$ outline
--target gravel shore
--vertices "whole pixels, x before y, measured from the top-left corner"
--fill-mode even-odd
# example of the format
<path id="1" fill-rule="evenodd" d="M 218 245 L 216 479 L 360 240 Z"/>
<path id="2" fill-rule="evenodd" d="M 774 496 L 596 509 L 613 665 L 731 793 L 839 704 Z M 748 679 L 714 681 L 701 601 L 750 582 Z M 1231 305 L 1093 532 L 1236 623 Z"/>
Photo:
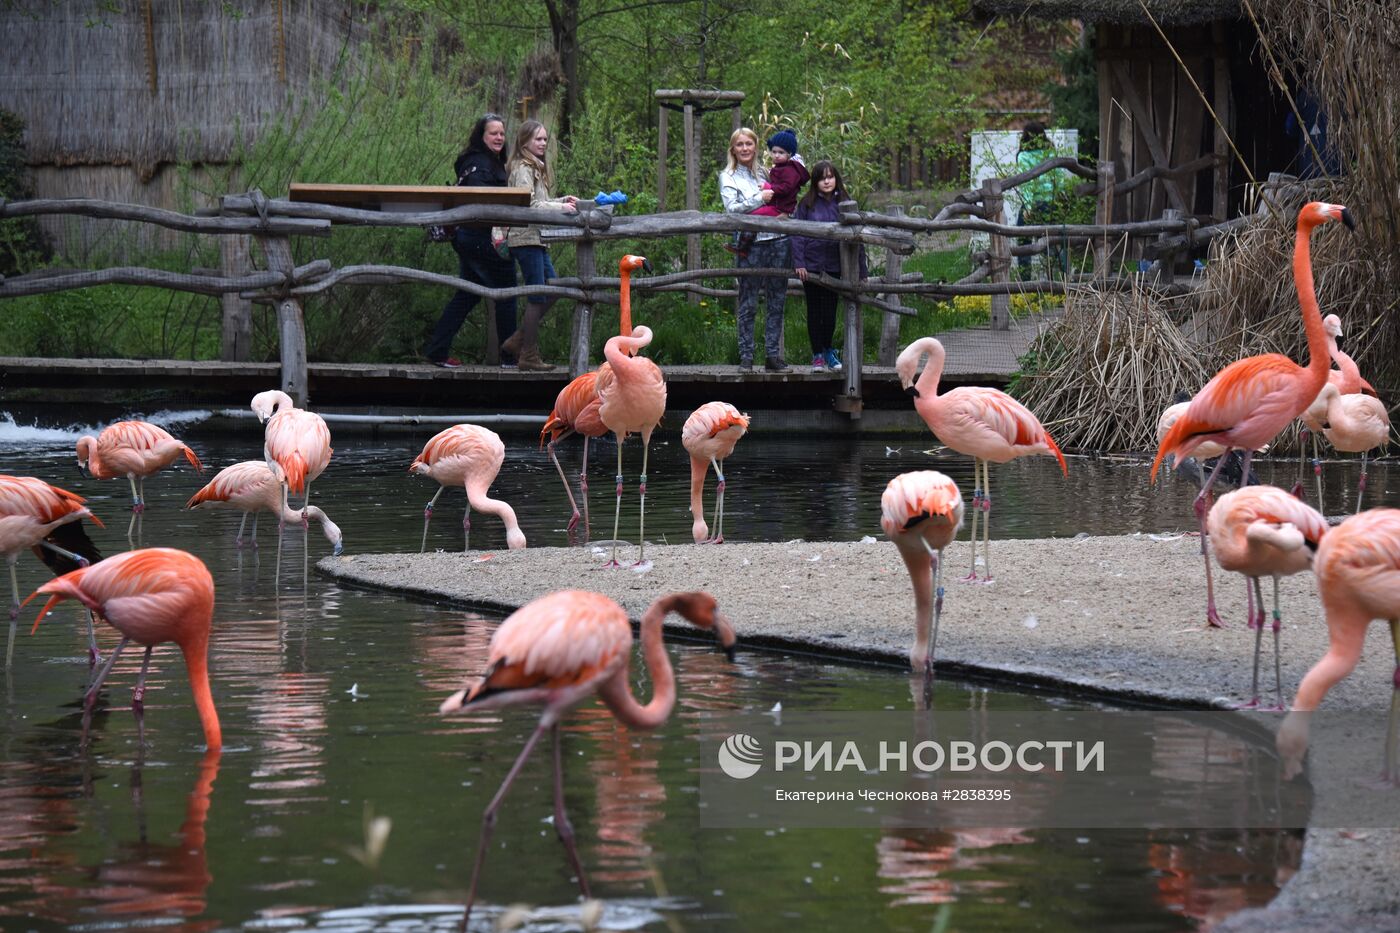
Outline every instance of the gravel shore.
<path id="1" fill-rule="evenodd" d="M 1226 629 L 1205 628 L 1199 542 L 1194 536 L 1143 535 L 993 542 L 993 585 L 956 585 L 971 557 L 963 541 L 945 551 L 948 589 L 938 644 L 939 672 L 992 676 L 1004 684 L 1033 683 L 1083 693 L 1200 708 L 1226 708 L 1247 698 L 1254 635 L 1244 627 L 1244 587 L 1239 576 L 1217 572 L 1217 596 Z M 908 664 L 913 605 L 909 579 L 894 547 L 884 539 L 860 542 L 805 542 L 648 547 L 650 571 L 597 571 L 604 559 L 591 548 L 533 548 L 513 552 L 350 555 L 321 561 L 318 570 L 343 582 L 477 607 L 508 610 L 556 589 L 587 588 L 613 596 L 636 620 L 656 594 L 702 588 L 714 593 L 745 644 L 801 648 L 840 657 Z M 1268 907 L 1240 913 L 1216 929 L 1236 931 L 1348 929 L 1350 933 L 1400 929 L 1400 829 L 1309 829 L 1301 869 Z M 1282 581 L 1285 700 L 1328 645 L 1313 576 L 1304 574 Z M 1358 669 L 1328 695 L 1327 709 L 1385 709 L 1390 702 L 1394 658 L 1386 626 L 1373 624 Z M 1343 736 L 1314 735 L 1308 773 L 1316 792 L 1315 814 L 1331 796 L 1350 793 L 1358 767 L 1378 769 L 1380 748 L 1355 748 Z M 1266 663 L 1261 685 L 1272 687 L 1272 667 Z"/>

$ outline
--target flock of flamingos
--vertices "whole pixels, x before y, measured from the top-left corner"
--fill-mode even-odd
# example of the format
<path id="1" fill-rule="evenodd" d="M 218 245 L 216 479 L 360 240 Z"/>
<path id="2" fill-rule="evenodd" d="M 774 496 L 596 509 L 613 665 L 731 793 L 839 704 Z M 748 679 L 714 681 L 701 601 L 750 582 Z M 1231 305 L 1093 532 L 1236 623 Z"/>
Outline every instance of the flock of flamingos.
<path id="1" fill-rule="evenodd" d="M 1280 703 L 1278 578 L 1312 568 L 1317 577 L 1330 637 L 1330 650 L 1306 675 L 1276 741 L 1288 775 L 1298 772 L 1308 740 L 1307 713 L 1355 666 L 1372 619 L 1389 620 L 1397 661 L 1384 775 L 1400 782 L 1400 749 L 1394 733 L 1400 701 L 1400 509 L 1362 511 L 1333 528 L 1294 491 L 1249 484 L 1212 502 L 1212 489 L 1230 450 L 1242 451 L 1246 483 L 1250 453 L 1271 443 L 1296 417 L 1344 450 L 1365 450 L 1384 442 L 1389 426 L 1383 404 L 1335 342 L 1341 322 L 1320 315 L 1313 287 L 1308 241 L 1315 227 L 1335 220 L 1354 227 L 1347 209 L 1313 201 L 1298 216 L 1294 269 L 1310 361 L 1302 367 L 1280 353 L 1248 357 L 1223 368 L 1192 400 L 1164 412 L 1152 479 L 1165 458 L 1218 458 L 1195 501 L 1203 552 L 1211 541 L 1220 566 L 1247 577 L 1249 627 L 1256 629 L 1253 701 L 1259 703 L 1259 650 L 1265 620 L 1261 578 L 1273 579 L 1276 700 Z M 641 620 L 640 642 L 655 690 L 645 705 L 632 697 L 629 674 L 634 637 L 624 609 L 604 595 L 564 590 L 531 601 L 502 622 L 492 639 L 485 675 L 442 703 L 443 714 L 522 704 L 543 706 L 541 718 L 484 814 L 462 929 L 466 926 L 497 808 L 546 730 L 554 740 L 555 824 L 584 894 L 590 893 L 563 805 L 559 724 L 568 709 L 594 693 L 628 726 L 653 729 L 667 719 L 675 699 L 675 683 L 662 641 L 662 621 L 674 611 L 733 651 L 735 632 L 706 592 L 658 597 Z M 6 666 L 11 662 L 19 608 L 40 594 L 48 596 L 34 628 L 57 602 L 70 597 L 88 607 L 91 660 L 99 663 L 92 615 L 119 630 L 121 641 L 93 678 L 83 700 L 89 718 L 102 684 L 129 640 L 146 648 L 132 703 L 139 720 L 152 647 L 173 641 L 183 653 L 207 746 L 223 744 L 206 665 L 215 587 L 205 564 L 187 552 L 169 548 L 136 549 L 89 564 L 71 533 L 81 518 L 100 523 L 79 496 L 33 477 L 0 476 L 0 546 L 9 561 L 13 596 Z M 991 465 L 1027 455 L 1053 455 L 1068 475 L 1063 455 L 1035 415 L 1001 390 L 965 387 L 938 394 L 945 353 L 938 339 L 917 339 L 901 353 L 895 367 L 918 412 L 943 445 L 974 458 L 969 582 L 991 582 L 990 539 Z M 629 433 L 642 437 L 638 563 L 643 565 L 647 448 L 666 407 L 666 384 L 659 366 L 637 353 L 651 343 L 651 330 L 631 323 L 628 275 L 647 260 L 631 255 L 622 259 L 621 332 L 606 342 L 606 363 L 563 388 L 541 435 L 570 497 L 573 529 L 581 514 L 554 448 L 571 433 L 583 435 L 585 473 L 588 438 L 615 434 L 618 456 L 613 551 L 608 566 L 619 566 L 617 536 L 623 490 L 622 442 Z M 244 513 L 235 544 L 241 547 L 248 515 L 268 510 L 285 523 L 318 521 L 339 555 L 341 531 L 310 499 L 310 486 L 331 461 L 330 433 L 322 418 L 275 389 L 255 396 L 251 406 L 265 425 L 264 458 L 228 466 L 188 501 L 188 508 L 236 508 Z M 942 472 L 916 471 L 893 477 L 883 494 L 881 525 L 905 561 L 915 592 L 915 633 L 910 665 L 931 678 L 943 599 L 942 552 L 962 527 L 966 505 L 958 486 Z M 462 524 L 469 543 L 471 509 L 501 517 L 512 549 L 526 546 L 511 506 L 487 494 L 504 460 L 504 445 L 494 431 L 462 423 L 433 436 L 410 468 L 443 486 L 425 508 L 424 541 L 434 505 L 446 487 L 465 487 L 469 504 Z M 687 419 L 681 435 L 692 461 L 691 509 L 696 543 L 723 542 L 724 462 L 748 427 L 748 416 L 719 401 L 704 404 Z M 77 442 L 77 454 L 95 478 L 129 478 L 137 517 L 144 508 L 144 479 L 182 457 L 199 470 L 203 465 L 190 448 L 155 425 L 127 420 Z M 15 561 L 31 548 L 60 574 L 21 602 Z M 711 467 L 717 476 L 713 527 L 704 519 L 703 486 Z M 1219 626 L 1207 554 L 1207 620 Z M 983 577 L 978 578 L 978 517 L 982 527 Z M 581 471 L 579 492 L 587 510 L 587 483 Z M 289 494 L 302 495 L 302 509 L 290 508 Z"/>

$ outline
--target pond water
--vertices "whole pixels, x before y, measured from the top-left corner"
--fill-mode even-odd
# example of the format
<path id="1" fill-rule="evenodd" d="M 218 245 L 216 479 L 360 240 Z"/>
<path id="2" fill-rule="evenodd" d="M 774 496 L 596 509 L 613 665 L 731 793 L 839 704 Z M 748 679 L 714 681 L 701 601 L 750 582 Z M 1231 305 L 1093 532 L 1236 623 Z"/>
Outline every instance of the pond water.
<path id="1" fill-rule="evenodd" d="M 186 513 L 179 506 L 204 481 L 182 467 L 149 480 L 141 543 L 180 546 L 206 560 L 219 587 L 211 665 L 227 745 L 221 755 L 206 756 L 177 651 L 158 648 L 146 696 L 146 745 L 139 744 L 129 701 L 141 654 L 131 650 L 112 674 L 89 748 L 79 748 L 79 697 L 88 673 L 80 615 L 70 604 L 17 644 L 14 668 L 6 674 L 0 730 L 0 929 L 108 929 L 456 929 L 483 809 L 537 720 L 528 710 L 442 721 L 436 705 L 480 670 L 497 618 L 342 588 L 315 575 L 302 579 L 303 535 L 290 531 L 280 577 L 275 572 L 275 529 L 265 517 L 260 552 L 233 549 L 237 513 Z M 1299 862 L 1299 835 L 1266 831 L 718 831 L 699 827 L 697 737 L 707 715 L 734 710 L 912 709 L 905 671 L 746 651 L 732 664 L 707 646 L 672 645 L 681 699 L 668 725 L 652 734 L 629 733 L 593 702 L 580 707 L 565 727 L 566 799 L 607 929 L 691 930 L 884 929 L 1186 929 L 1268 900 Z M 730 462 L 727 531 L 734 540 L 847 539 L 878 533 L 878 495 L 895 472 L 932 466 L 968 480 L 964 458 L 930 457 L 910 442 L 887 456 L 884 441 L 747 438 Z M 1069 482 L 1034 462 L 994 470 L 997 535 L 1018 536 L 1158 530 L 1191 525 L 1187 483 L 1148 490 L 1143 465 L 1074 460 Z M 549 755 L 536 754 L 507 798 L 482 880 L 473 928 L 489 930 L 503 904 L 532 904 L 524 930 L 566 929 L 577 913 L 575 888 L 553 828 Z M 424 503 L 436 487 L 404 470 L 432 429 L 419 436 L 372 441 L 340 433 L 332 466 L 312 495 L 343 526 L 347 552 L 417 550 Z M 86 495 L 109 526 L 93 535 L 106 554 L 124 550 L 129 503 L 125 483 L 81 478 L 74 463 L 75 430 L 0 427 L 0 472 L 36 475 Z M 550 462 L 521 435 L 506 435 L 510 459 L 493 492 L 516 505 L 532 544 L 564 544 L 567 506 Z M 678 442 L 653 447 L 647 525 L 651 540 L 687 540 L 685 462 Z M 1041 709 L 1086 703 L 944 681 L 933 699 L 940 710 Z M 256 431 L 213 434 L 179 430 L 212 469 L 259 455 Z M 594 538 L 610 536 L 612 447 L 594 450 Z M 429 546 L 460 548 L 461 494 L 440 499 Z M 393 820 L 381 860 L 369 867 L 350 853 L 363 845 L 369 812 Z M 472 527 L 475 547 L 503 547 L 500 523 L 480 516 Z M 45 579 L 44 567 L 26 554 L 17 565 L 23 594 Z M 622 538 L 635 526 L 635 498 L 629 497 Z M 330 549 L 312 533 L 312 561 Z M 1385 487 L 1384 469 L 1372 469 L 1372 490 Z M 117 640 L 107 628 L 99 633 L 104 654 Z"/>

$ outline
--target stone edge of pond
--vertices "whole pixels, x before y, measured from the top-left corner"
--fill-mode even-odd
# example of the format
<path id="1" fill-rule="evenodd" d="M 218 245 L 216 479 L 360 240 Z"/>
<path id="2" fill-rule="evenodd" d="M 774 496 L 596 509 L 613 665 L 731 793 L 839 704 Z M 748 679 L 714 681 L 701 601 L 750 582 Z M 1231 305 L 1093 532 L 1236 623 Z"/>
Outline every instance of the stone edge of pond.
<path id="1" fill-rule="evenodd" d="M 1311 931 L 1346 927 L 1349 933 L 1394 932 L 1400 908 L 1400 873 L 1386 866 L 1400 865 L 1400 830 L 1384 829 L 1359 833 L 1309 827 L 1299 869 L 1266 907 L 1242 909 L 1211 928 L 1236 933 Z M 1230 709 L 1229 699 L 1168 684 L 1171 678 L 1139 670 L 1134 686 L 1072 672 L 1046 664 L 1029 665 L 1008 660 L 976 661 L 939 661 L 938 670 L 952 677 L 1021 688 L 1046 689 L 1076 697 L 1144 705 L 1199 709 Z M 498 598 L 474 595 L 435 582 L 446 560 L 465 557 L 463 553 L 436 552 L 427 554 L 364 554 L 343 558 L 324 558 L 315 565 L 318 573 L 349 586 L 477 611 L 512 612 L 538 593 Z M 907 645 L 844 644 L 825 637 L 797 634 L 745 633 L 740 643 L 761 650 L 793 651 L 828 660 L 902 667 L 907 664 Z M 701 643 L 709 641 L 681 622 L 667 622 L 667 635 Z M 794 544 L 819 547 L 830 542 L 790 542 L 738 546 L 748 548 L 788 548 Z M 548 552 L 577 555 L 580 548 L 534 548 L 511 555 Z M 379 559 L 400 565 L 388 580 L 386 568 L 366 566 Z M 1187 659 L 1171 656 L 1162 659 L 1168 668 L 1189 666 Z M 1107 542 L 1132 540 L 1140 536 L 1127 536 Z M 405 564 L 421 564 L 407 574 Z M 510 591 L 509 583 L 491 587 Z M 478 554 L 473 563 L 492 555 Z"/>

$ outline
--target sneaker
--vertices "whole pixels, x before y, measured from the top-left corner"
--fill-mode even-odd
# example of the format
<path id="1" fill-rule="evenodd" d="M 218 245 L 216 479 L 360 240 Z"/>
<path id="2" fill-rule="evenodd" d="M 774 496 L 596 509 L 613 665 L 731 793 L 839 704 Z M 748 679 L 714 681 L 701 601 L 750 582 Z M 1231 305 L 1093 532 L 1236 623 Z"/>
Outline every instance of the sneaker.
<path id="1" fill-rule="evenodd" d="M 765 370 L 772 372 L 789 372 L 790 368 L 781 357 L 771 357 L 765 360 L 764 366 Z"/>
<path id="2" fill-rule="evenodd" d="M 460 369 L 463 365 L 459 359 L 449 357 L 445 359 L 430 361 L 437 367 L 448 369 Z"/>
<path id="3" fill-rule="evenodd" d="M 499 367 L 503 370 L 514 371 L 519 369 L 516 361 L 511 359 L 502 359 Z"/>
<path id="4" fill-rule="evenodd" d="M 836 372 L 842 371 L 843 367 L 838 351 L 834 348 L 826 350 L 824 356 L 829 369 Z"/>
<path id="5" fill-rule="evenodd" d="M 826 369 L 826 360 L 823 354 L 816 354 L 812 359 L 811 366 L 813 373 L 824 372 Z"/>

